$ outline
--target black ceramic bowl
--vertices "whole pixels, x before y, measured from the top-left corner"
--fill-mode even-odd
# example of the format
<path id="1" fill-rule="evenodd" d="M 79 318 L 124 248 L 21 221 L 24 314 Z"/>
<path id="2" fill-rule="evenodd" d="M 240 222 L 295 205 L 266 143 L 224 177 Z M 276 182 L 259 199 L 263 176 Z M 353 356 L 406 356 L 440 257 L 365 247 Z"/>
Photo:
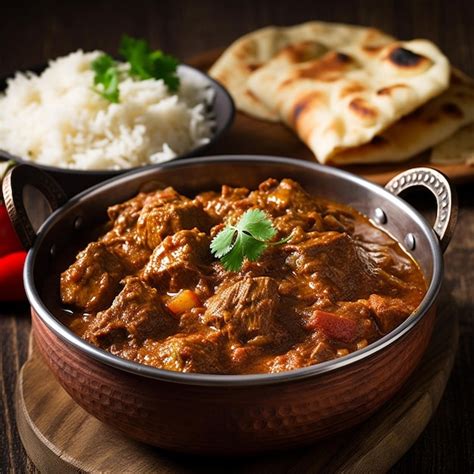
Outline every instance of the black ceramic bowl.
<path id="1" fill-rule="evenodd" d="M 213 135 L 208 143 L 195 148 L 186 153 L 179 155 L 177 159 L 202 155 L 210 146 L 214 144 L 231 125 L 235 115 L 235 107 L 232 98 L 225 88 L 206 74 L 193 67 L 182 64 L 178 69 L 180 77 L 195 77 L 206 80 L 208 87 L 213 89 L 215 94 L 209 112 L 215 120 L 215 129 Z M 1 149 L 0 143 L 0 160 L 12 160 L 20 164 L 27 164 L 35 166 L 46 172 L 56 179 L 66 193 L 70 197 L 98 183 L 127 172 L 138 169 L 137 167 L 120 170 L 80 170 L 42 165 L 30 161 L 22 157 L 13 155 Z M 13 73 L 0 80 L 0 91 L 5 90 L 7 78 L 12 77 Z M 29 69 L 37 74 L 46 69 L 45 65 Z M 149 168 L 156 165 L 145 165 L 138 168 Z"/>

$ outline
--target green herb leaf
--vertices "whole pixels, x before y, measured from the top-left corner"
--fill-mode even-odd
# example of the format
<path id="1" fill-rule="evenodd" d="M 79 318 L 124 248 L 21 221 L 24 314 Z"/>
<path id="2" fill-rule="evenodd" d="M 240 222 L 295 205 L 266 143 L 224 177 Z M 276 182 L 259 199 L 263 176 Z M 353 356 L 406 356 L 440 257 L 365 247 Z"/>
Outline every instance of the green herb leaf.
<path id="1" fill-rule="evenodd" d="M 170 55 L 166 55 L 160 50 L 153 51 L 145 40 L 133 38 L 125 35 L 122 38 L 119 53 L 129 62 L 131 75 L 141 79 L 162 79 L 171 91 L 177 91 L 180 83 L 177 73 L 178 60 Z"/>
<path id="2" fill-rule="evenodd" d="M 92 68 L 95 73 L 94 81 L 94 85 L 101 87 L 96 87 L 93 89 L 103 97 L 111 102 L 115 103 L 119 103 L 119 73 L 116 61 L 110 56 L 106 54 L 103 54 L 96 58 L 92 63 Z"/>
<path id="3" fill-rule="evenodd" d="M 240 270 L 245 258 L 250 261 L 254 261 L 258 260 L 266 249 L 270 246 L 282 244 L 288 240 L 288 237 L 272 244 L 270 241 L 277 233 L 266 213 L 258 209 L 253 209 L 245 212 L 240 219 L 236 226 L 228 226 L 216 235 L 211 243 L 211 251 L 222 263 L 227 270 L 234 271 Z"/>
<path id="4" fill-rule="evenodd" d="M 211 250 L 214 255 L 219 258 L 228 253 L 232 248 L 237 230 L 232 227 L 227 227 L 224 229 L 215 236 L 211 243 Z"/>
<path id="5" fill-rule="evenodd" d="M 237 226 L 238 230 L 246 231 L 259 240 L 271 240 L 276 234 L 276 230 L 263 210 L 257 209 L 256 210 L 252 210 L 245 213 L 240 220 Z"/>

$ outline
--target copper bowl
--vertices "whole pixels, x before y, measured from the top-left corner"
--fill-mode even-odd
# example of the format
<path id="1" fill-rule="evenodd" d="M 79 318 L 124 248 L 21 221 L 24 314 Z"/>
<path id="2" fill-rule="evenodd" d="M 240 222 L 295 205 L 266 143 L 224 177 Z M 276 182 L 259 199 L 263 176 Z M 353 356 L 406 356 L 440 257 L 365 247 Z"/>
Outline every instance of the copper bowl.
<path id="1" fill-rule="evenodd" d="M 436 299 L 442 282 L 443 268 L 442 251 L 449 241 L 456 217 L 455 195 L 444 175 L 430 168 L 416 168 L 403 173 L 392 180 L 385 189 L 346 172 L 312 163 L 281 158 L 254 156 L 221 156 L 180 161 L 123 175 L 96 186 L 72 199 L 53 213 L 35 234 L 25 212 L 23 190 L 27 184 L 39 188 L 55 208 L 66 198 L 51 178 L 28 166 L 19 166 L 10 171 L 4 182 L 4 195 L 13 221 L 25 245 L 30 246 L 24 276 L 26 290 L 32 309 L 34 335 L 38 346 L 54 375 L 75 401 L 96 418 L 138 440 L 174 451 L 225 455 L 251 453 L 306 444 L 348 428 L 362 421 L 393 396 L 416 367 L 429 342 L 435 317 Z M 369 216 L 405 246 L 421 266 L 429 285 L 426 296 L 414 314 L 388 335 L 363 349 L 338 359 L 283 373 L 234 376 L 177 373 L 146 366 L 122 359 L 91 345 L 74 334 L 54 316 L 50 301 L 59 298 L 43 292 L 43 280 L 55 272 L 54 266 L 58 255 L 69 250 L 73 241 L 86 237 L 90 229 L 106 219 L 106 207 L 132 197 L 140 190 L 160 183 L 173 186 L 186 195 L 218 187 L 223 183 L 252 187 L 268 177 L 296 179 L 310 192 L 351 205 Z M 409 187 L 419 185 L 430 188 L 437 198 L 438 216 L 433 230 L 420 214 L 395 194 Z"/>

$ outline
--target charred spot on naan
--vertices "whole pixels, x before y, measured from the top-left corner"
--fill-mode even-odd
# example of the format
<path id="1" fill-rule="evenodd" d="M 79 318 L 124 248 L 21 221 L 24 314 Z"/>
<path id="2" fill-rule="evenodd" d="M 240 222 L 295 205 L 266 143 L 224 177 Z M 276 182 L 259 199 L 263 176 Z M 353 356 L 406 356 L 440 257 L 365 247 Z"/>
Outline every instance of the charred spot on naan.
<path id="1" fill-rule="evenodd" d="M 363 45 L 362 48 L 362 50 L 366 53 L 371 56 L 374 55 L 374 56 L 381 51 L 384 47 L 384 45 Z"/>
<path id="2" fill-rule="evenodd" d="M 358 94 L 365 91 L 367 89 L 363 85 L 357 82 L 353 82 L 348 85 L 343 87 L 339 93 L 339 95 L 341 99 L 353 94 Z"/>
<path id="3" fill-rule="evenodd" d="M 404 84 L 393 84 L 393 85 L 382 88 L 377 91 L 377 95 L 384 96 L 388 96 L 392 95 L 392 93 L 396 91 L 396 89 L 404 88 L 404 89 L 408 88 L 408 86 Z"/>
<path id="4" fill-rule="evenodd" d="M 289 63 L 293 64 L 305 62 L 312 60 L 316 58 L 319 58 L 323 55 L 328 51 L 326 47 L 320 43 L 313 41 L 302 41 L 302 42 L 291 44 L 282 49 L 278 54 L 279 59 L 283 59 Z"/>
<path id="5" fill-rule="evenodd" d="M 247 63 L 245 66 L 249 72 L 253 72 L 260 68 L 263 65 L 259 63 Z"/>
<path id="6" fill-rule="evenodd" d="M 296 75 L 295 80 L 302 79 L 310 79 L 325 82 L 332 82 L 341 79 L 347 72 L 356 68 L 358 63 L 350 56 L 344 53 L 333 51 L 326 54 L 318 60 L 310 61 L 298 70 Z"/>
<path id="7" fill-rule="evenodd" d="M 375 123 L 378 117 L 379 113 L 378 109 L 372 105 L 364 99 L 360 97 L 356 97 L 350 101 L 348 105 L 350 112 L 366 125 L 370 125 Z"/>
<path id="8" fill-rule="evenodd" d="M 250 99 L 257 102 L 260 102 L 260 100 L 255 96 L 251 90 L 247 89 L 244 92 L 245 96 Z"/>
<path id="9" fill-rule="evenodd" d="M 406 76 L 410 76 L 420 74 L 430 68 L 433 64 L 432 60 L 424 56 L 398 45 L 390 47 L 384 59 L 387 64 L 399 74 Z"/>
<path id="10" fill-rule="evenodd" d="M 312 92 L 301 95 L 295 102 L 292 108 L 292 118 L 291 122 L 296 126 L 300 119 L 307 111 L 319 106 L 324 106 L 327 104 L 327 100 L 324 94 L 320 92 L 316 91 L 312 91 Z"/>
<path id="11" fill-rule="evenodd" d="M 314 121 L 305 119 L 305 116 L 313 111 L 318 107 L 323 107 L 327 106 L 327 98 L 323 93 L 316 91 L 300 95 L 292 107 L 290 116 L 288 122 L 291 124 L 303 141 L 308 140 L 313 130 L 314 126 Z"/>
<path id="12" fill-rule="evenodd" d="M 361 43 L 361 48 L 363 52 L 370 56 L 376 56 L 390 41 L 391 43 L 391 38 L 388 37 L 378 29 L 372 28 L 367 31 L 367 32 Z"/>

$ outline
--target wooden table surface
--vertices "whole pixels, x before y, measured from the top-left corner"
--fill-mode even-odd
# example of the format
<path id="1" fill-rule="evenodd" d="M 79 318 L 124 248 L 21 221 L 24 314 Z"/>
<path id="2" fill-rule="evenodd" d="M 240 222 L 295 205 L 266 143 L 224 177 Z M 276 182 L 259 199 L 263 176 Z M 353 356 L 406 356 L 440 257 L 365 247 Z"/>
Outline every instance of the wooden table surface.
<path id="1" fill-rule="evenodd" d="M 146 1 L 116 2 L 95 0 L 80 2 L 13 2 L 3 7 L 0 31 L 0 75 L 31 66 L 80 48 L 87 50 L 98 48 L 114 52 L 123 33 L 147 38 L 153 45 L 182 58 L 188 58 L 204 50 L 224 46 L 244 33 L 269 24 L 294 24 L 313 19 L 372 25 L 403 39 L 422 37 L 430 39 L 437 43 L 457 67 L 474 76 L 474 2 L 453 0 L 441 1 L 343 1 L 339 0 L 311 1 L 242 0 L 238 1 Z M 459 349 L 451 379 L 435 416 L 419 439 L 409 451 L 393 468 L 393 472 L 474 472 L 474 451 L 473 428 L 474 373 L 472 362 L 474 351 L 474 183 L 458 187 L 461 208 L 456 235 L 446 254 L 446 275 L 442 298 L 450 296 L 452 313 L 443 317 L 459 317 L 461 329 Z M 15 427 L 14 391 L 17 374 L 26 356 L 30 323 L 28 306 L 24 304 L 6 305 L 0 305 L 0 472 L 23 472 L 33 469 L 24 452 Z M 413 204 L 427 210 L 430 201 L 420 194 Z"/>

